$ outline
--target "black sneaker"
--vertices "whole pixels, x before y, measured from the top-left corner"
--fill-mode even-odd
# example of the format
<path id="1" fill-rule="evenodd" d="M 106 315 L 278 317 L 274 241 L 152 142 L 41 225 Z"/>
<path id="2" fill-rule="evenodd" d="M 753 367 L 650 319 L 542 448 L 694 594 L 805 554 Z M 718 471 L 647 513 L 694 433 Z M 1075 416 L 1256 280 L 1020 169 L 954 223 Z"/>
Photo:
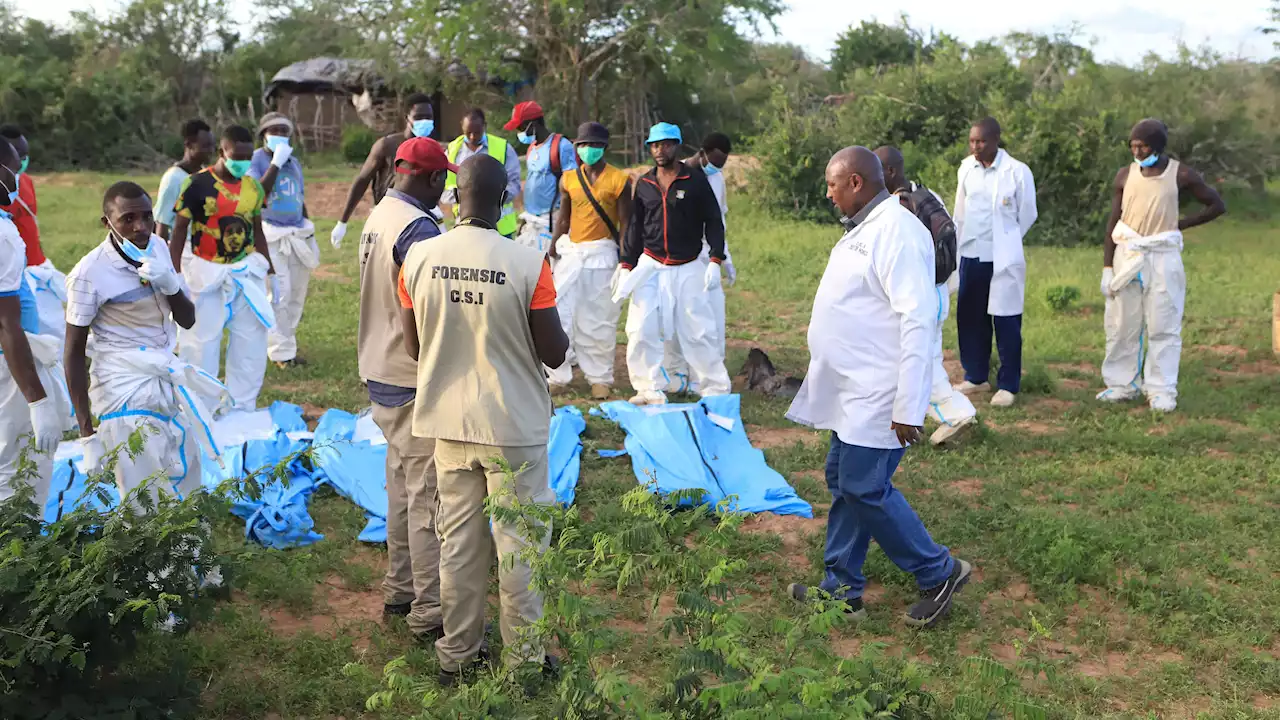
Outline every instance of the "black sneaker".
<path id="1" fill-rule="evenodd" d="M 866 618 L 867 613 L 861 597 L 844 599 L 844 611 L 853 621 L 860 621 Z M 814 591 L 814 598 L 819 597 L 818 593 L 825 593 L 818 588 L 813 588 L 797 583 L 788 585 L 788 592 L 793 599 L 799 602 L 806 603 L 810 601 L 810 590 Z"/>
<path id="2" fill-rule="evenodd" d="M 943 584 L 920 592 L 920 599 L 907 612 L 905 618 L 907 624 L 914 627 L 927 628 L 932 626 L 949 612 L 954 597 L 970 579 L 972 568 L 970 563 L 956 558 L 952 574 Z"/>
<path id="3" fill-rule="evenodd" d="M 384 608 L 383 613 L 384 617 L 404 617 L 410 614 L 412 605 L 412 601 L 400 604 L 384 604 Z"/>

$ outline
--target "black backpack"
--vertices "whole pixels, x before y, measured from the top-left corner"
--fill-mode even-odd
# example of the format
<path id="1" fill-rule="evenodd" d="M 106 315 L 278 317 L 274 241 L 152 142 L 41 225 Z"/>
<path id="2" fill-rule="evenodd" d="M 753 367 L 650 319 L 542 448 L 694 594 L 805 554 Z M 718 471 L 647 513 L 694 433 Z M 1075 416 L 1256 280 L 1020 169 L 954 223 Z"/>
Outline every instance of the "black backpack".
<path id="1" fill-rule="evenodd" d="M 930 232 L 933 238 L 935 247 L 935 285 L 945 284 L 958 267 L 956 229 L 951 217 L 937 197 L 923 185 L 913 184 L 913 189 L 900 195 L 903 205 L 917 216 Z"/>

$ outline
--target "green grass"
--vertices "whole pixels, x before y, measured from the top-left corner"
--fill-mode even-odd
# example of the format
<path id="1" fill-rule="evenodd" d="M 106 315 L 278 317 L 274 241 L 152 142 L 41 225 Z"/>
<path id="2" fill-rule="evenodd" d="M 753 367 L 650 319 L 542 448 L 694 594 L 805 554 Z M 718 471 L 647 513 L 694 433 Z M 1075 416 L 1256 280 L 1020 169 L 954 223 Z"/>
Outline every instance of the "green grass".
<path id="1" fill-rule="evenodd" d="M 1189 233 L 1185 255 L 1189 284 L 1178 413 L 1156 417 L 1142 406 L 1110 407 L 1093 402 L 1103 350 L 1100 249 L 1030 249 L 1024 363 L 1035 387 L 1014 409 L 980 408 L 983 428 L 960 450 L 913 449 L 895 479 L 936 538 L 979 569 L 945 625 L 931 632 L 910 632 L 899 619 L 914 595 L 911 580 L 874 549 L 868 562 L 870 619 L 858 628 L 838 630 L 830 639 L 837 654 L 879 653 L 888 668 L 913 662 L 943 711 L 975 682 L 971 657 L 990 657 L 1016 670 L 1021 698 L 1046 709 L 1050 717 L 1280 718 L 1280 369 L 1270 352 L 1270 306 L 1280 272 L 1279 234 L 1266 220 L 1240 214 Z M 416 647 L 402 624 L 378 625 L 381 551 L 356 542 L 362 518 L 347 502 L 326 494 L 311 505 L 324 540 L 308 549 L 279 552 L 244 545 L 239 521 L 219 519 L 220 541 L 233 556 L 235 594 L 212 621 L 177 639 L 148 638 L 138 669 L 186 667 L 203 718 L 362 717 L 384 662 L 407 652 L 412 668 L 432 673 L 434 654 Z M 730 371 L 735 373 L 752 343 L 767 349 L 781 372 L 801 375 L 807 360 L 804 335 L 813 294 L 838 230 L 764 217 L 738 197 L 729 227 L 740 283 L 728 292 Z M 356 374 L 357 221 L 340 252 L 321 241 L 323 264 L 313 279 L 299 342 L 311 365 L 285 373 L 269 367 L 263 398 L 355 410 L 368 403 Z M 780 523 L 781 535 L 743 533 L 730 552 L 750 560 L 757 587 L 752 596 L 754 648 L 770 657 L 779 649 L 770 621 L 799 611 L 782 597 L 787 583 L 821 578 L 822 519 Z M 39 184 L 45 251 L 64 272 L 105 235 L 98 222 L 100 192 L 114 177 L 64 174 Z M 823 437 L 790 427 L 780 401 L 745 397 L 744 421 L 774 434 L 766 456 L 811 502 L 826 503 Z M 578 503 L 587 511 L 586 533 L 618 518 L 617 498 L 634 484 L 627 459 L 599 459 L 593 450 L 621 446 L 622 433 L 608 422 L 589 418 Z M 662 684 L 673 650 L 658 634 L 641 630 L 649 615 L 643 596 L 610 598 L 617 617 L 609 662 L 652 688 Z M 1058 286 L 1078 286 L 1082 297 L 1063 313 L 1050 308 L 1045 291 Z M 329 165 L 308 170 L 311 181 L 348 181 L 352 168 Z M 334 220 L 313 207 L 322 239 Z M 534 700 L 527 711 L 537 717 L 546 700 Z M 342 673 L 350 661 L 371 672 Z M 947 324 L 947 347 L 954 348 L 954 323 Z M 406 707 L 378 717 L 406 717 Z M 138 178 L 154 188 L 158 177 Z"/>

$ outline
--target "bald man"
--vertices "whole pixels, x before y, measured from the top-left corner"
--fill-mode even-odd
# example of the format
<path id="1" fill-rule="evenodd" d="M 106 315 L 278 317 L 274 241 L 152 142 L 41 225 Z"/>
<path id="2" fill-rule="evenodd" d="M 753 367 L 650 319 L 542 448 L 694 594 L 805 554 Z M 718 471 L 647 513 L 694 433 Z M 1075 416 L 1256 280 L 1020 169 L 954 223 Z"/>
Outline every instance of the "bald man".
<path id="1" fill-rule="evenodd" d="M 989 389 L 991 343 L 994 332 L 1000 363 L 996 380 L 997 390 L 990 402 L 995 407 L 1012 407 L 1020 388 L 1022 345 L 1022 318 L 1025 294 L 1026 266 L 1022 240 L 1037 218 L 1035 187 L 1031 170 L 1001 148 L 1001 125 L 989 116 L 973 124 L 969 134 L 970 155 L 960 164 L 953 216 L 961 259 L 956 316 L 960 355 L 966 378 L 955 388 L 964 394 Z"/>
<path id="2" fill-rule="evenodd" d="M 939 445 L 955 440 L 965 429 L 975 427 L 977 410 L 966 396 L 953 388 L 943 362 L 943 337 L 942 328 L 950 309 L 949 280 L 957 273 L 955 227 L 940 197 L 931 190 L 907 179 L 904 159 L 897 147 L 883 146 L 874 150 L 883 167 L 886 187 L 910 211 L 922 222 L 933 238 L 935 257 L 934 281 L 938 307 L 937 312 L 938 325 L 933 342 L 932 387 L 928 414 L 939 422 L 939 426 L 930 438 L 932 444 Z"/>
<path id="3" fill-rule="evenodd" d="M 556 310 L 556 295 L 549 265 L 543 251 L 510 241 L 498 231 L 508 179 L 503 163 L 486 154 L 475 154 L 460 165 L 457 175 L 458 222 L 450 232 L 413 244 L 401 267 L 402 326 L 406 350 L 418 360 L 412 435 L 435 440 L 437 514 L 435 528 L 440 541 L 439 565 L 443 636 L 436 643 L 441 685 L 455 686 L 462 675 L 488 659 L 483 640 L 488 579 L 496 548 L 499 558 L 501 630 L 509 664 L 534 663 L 553 673 L 556 662 L 518 632 L 542 616 L 543 597 L 532 585 L 532 571 L 524 551 L 546 551 L 552 529 L 536 522 L 532 531 L 502 516 L 485 517 L 485 497 L 495 494 L 498 505 L 510 508 L 513 495 L 524 506 L 549 505 L 556 500 L 548 485 L 548 443 L 551 403 L 543 366 L 560 367 L 569 345 Z"/>
<path id="4" fill-rule="evenodd" d="M 816 294 L 808 335 L 811 358 L 806 378 L 786 416 L 797 423 L 832 431 L 825 475 L 833 500 L 828 516 L 824 579 L 817 589 L 844 601 L 846 611 L 858 620 L 865 616 L 862 597 L 866 582 L 861 570 L 872 538 L 898 567 L 915 575 L 921 598 L 906 611 L 906 623 L 918 627 L 931 627 L 948 612 L 955 594 L 970 579 L 971 564 L 953 558 L 947 549 L 936 543 L 891 479 L 908 445 L 920 442 L 923 420 L 929 403 L 933 342 L 937 329 L 933 242 L 929 231 L 887 192 L 880 160 L 864 147 L 849 147 L 835 154 L 826 169 L 827 195 L 840 212 L 847 233 L 836 243 Z M 795 600 L 805 601 L 814 595 L 811 588 L 795 583 L 788 589 Z"/>
<path id="5" fill-rule="evenodd" d="M 1105 317 L 1106 353 L 1101 372 L 1107 387 L 1096 397 L 1103 402 L 1122 402 L 1136 398 L 1145 392 L 1150 408 L 1161 413 L 1175 410 L 1181 346 L 1181 327 L 1187 282 L 1181 256 L 1183 230 L 1212 221 L 1227 211 L 1220 194 L 1206 183 L 1198 171 L 1167 156 L 1168 132 L 1163 122 L 1148 118 L 1134 125 L 1128 142 L 1134 162 L 1118 171 L 1114 180 L 1112 209 L 1107 228 L 1101 289 L 1106 299 Z M 1204 206 L 1198 213 L 1179 218 L 1179 195 L 1186 191 Z"/>

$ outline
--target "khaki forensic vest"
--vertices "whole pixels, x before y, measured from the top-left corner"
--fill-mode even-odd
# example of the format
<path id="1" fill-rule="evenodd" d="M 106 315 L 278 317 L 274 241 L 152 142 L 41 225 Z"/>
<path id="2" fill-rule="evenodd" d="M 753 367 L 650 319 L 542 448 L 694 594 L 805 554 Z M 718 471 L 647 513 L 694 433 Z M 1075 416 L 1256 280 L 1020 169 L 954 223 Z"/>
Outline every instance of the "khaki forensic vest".
<path id="1" fill-rule="evenodd" d="M 358 335 L 358 370 L 363 379 L 400 387 L 412 388 L 417 386 L 417 363 L 405 350 L 399 313 L 401 307 L 397 292 L 398 269 L 394 260 L 393 249 L 402 232 L 413 222 L 429 215 L 416 207 L 393 196 L 386 196 L 374 209 L 363 227 L 360 244 L 360 309 Z"/>
<path id="2" fill-rule="evenodd" d="M 417 394 L 412 429 L 414 436 L 503 447 L 525 447 L 548 443 L 551 402 L 545 375 L 535 349 L 528 316 L 544 261 L 543 252 L 515 243 L 492 230 L 463 225 L 411 247 L 403 266 L 404 286 L 413 304 L 421 346 L 418 365 Z"/>
<path id="3" fill-rule="evenodd" d="M 1179 164 L 1178 160 L 1170 159 L 1164 171 L 1159 175 L 1152 177 L 1145 177 L 1136 161 L 1131 166 L 1123 188 L 1121 220 L 1141 236 L 1148 237 L 1178 229 L 1179 213 L 1179 193 L 1177 183 Z"/>

